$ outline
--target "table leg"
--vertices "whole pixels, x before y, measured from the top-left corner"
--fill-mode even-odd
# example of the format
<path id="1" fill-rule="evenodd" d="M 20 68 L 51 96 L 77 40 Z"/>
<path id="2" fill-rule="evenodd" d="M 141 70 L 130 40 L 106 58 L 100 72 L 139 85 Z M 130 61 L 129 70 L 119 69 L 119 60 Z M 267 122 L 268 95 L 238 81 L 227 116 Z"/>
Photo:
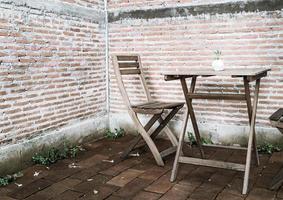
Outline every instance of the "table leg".
<path id="1" fill-rule="evenodd" d="M 180 82 L 182 83 L 182 86 L 184 91 L 186 91 L 186 94 L 184 93 L 186 101 L 186 103 L 188 107 L 188 111 L 190 115 L 191 121 L 193 126 L 194 132 L 196 139 L 197 144 L 199 147 L 201 158 L 204 158 L 204 152 L 202 146 L 201 139 L 197 123 L 192 104 L 192 99 L 189 99 L 187 93 L 188 95 L 188 90 L 186 86 L 187 86 L 185 80 Z M 196 78 L 198 77 L 194 76 L 191 81 L 190 93 L 194 93 L 195 89 L 196 81 Z"/>
<path id="2" fill-rule="evenodd" d="M 246 76 L 245 78 L 244 76 L 244 83 L 246 99 L 247 107 L 248 111 L 249 123 L 251 126 L 252 112 L 252 107 L 250 93 L 249 83 Z M 253 144 L 253 145 L 255 160 L 258 167 L 260 163 L 257 149 L 256 137 L 256 133 L 254 129 Z"/>
<path id="3" fill-rule="evenodd" d="M 177 149 L 173 166 L 170 180 L 171 182 L 175 181 L 178 171 L 179 163 L 179 158 L 181 154 L 184 140 L 184 137 L 186 132 L 188 120 L 189 114 L 188 109 L 187 107 L 185 114 L 185 116 L 183 124 L 182 131 L 179 137 L 179 140 Z"/>
<path id="4" fill-rule="evenodd" d="M 183 144 L 185 135 L 187 128 L 187 126 L 189 115 L 191 116 L 194 129 L 196 137 L 197 142 L 199 146 L 202 158 L 204 157 L 203 149 L 202 149 L 199 132 L 197 126 L 195 117 L 192 106 L 191 101 L 187 96 L 188 92 L 187 84 L 185 78 L 181 78 L 183 79 L 180 79 L 184 96 L 186 101 L 187 107 L 185 114 L 185 118 L 184 120 L 181 134 L 179 138 L 179 141 L 175 158 L 174 162 L 171 176 L 170 181 L 175 181 L 178 171 L 179 162 L 179 158 L 182 151 Z M 193 93 L 195 88 L 196 81 L 196 77 L 193 77 L 191 81 L 191 83 L 190 92 Z"/>
<path id="5" fill-rule="evenodd" d="M 249 178 L 251 161 L 251 154 L 252 150 L 254 133 L 255 127 L 256 115 L 258 99 L 260 83 L 260 79 L 257 79 L 256 82 L 254 96 L 253 108 L 252 112 L 251 123 L 249 133 L 248 147 L 246 159 L 245 173 L 244 176 L 243 189 L 242 193 L 245 194 L 247 193 L 248 187 Z"/>

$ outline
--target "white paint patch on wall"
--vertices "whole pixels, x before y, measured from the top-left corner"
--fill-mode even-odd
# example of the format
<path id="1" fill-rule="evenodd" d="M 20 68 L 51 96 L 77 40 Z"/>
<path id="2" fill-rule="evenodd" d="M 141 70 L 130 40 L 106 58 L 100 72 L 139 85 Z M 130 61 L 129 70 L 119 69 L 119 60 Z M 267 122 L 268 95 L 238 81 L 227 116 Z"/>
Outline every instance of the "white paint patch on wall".
<path id="1" fill-rule="evenodd" d="M 246 146 L 248 140 L 249 126 L 232 125 L 228 125 L 217 123 L 199 122 L 198 124 L 201 135 L 206 138 L 211 138 L 212 142 L 216 144 L 231 145 L 235 144 L 239 144 L 242 146 Z M 130 117 L 127 113 L 110 113 L 110 129 L 119 128 L 123 128 L 129 133 L 133 133 L 137 134 L 137 131 Z M 278 142 L 282 141 L 282 135 L 277 129 L 268 127 L 256 127 L 257 139 L 259 144 L 266 142 L 278 143 Z M 182 123 L 184 123 L 180 120 L 178 121 L 174 121 L 170 122 L 170 127 L 176 135 L 178 137 L 181 131 Z M 187 132 L 193 132 L 193 128 L 190 122 L 188 124 Z M 150 118 L 145 116 L 141 116 L 142 123 L 145 123 Z M 187 141 L 187 134 L 185 139 Z"/>
<path id="2" fill-rule="evenodd" d="M 65 141 L 72 143 L 81 143 L 87 140 L 92 139 L 101 138 L 107 127 L 107 115 L 102 116 L 98 116 L 94 118 L 88 119 L 74 123 L 68 125 L 60 129 L 55 130 L 45 133 L 41 136 L 28 140 L 21 141 L 15 144 L 11 144 L 4 146 L 0 148 L 0 174 L 7 174 L 21 168 L 25 167 L 26 163 L 30 162 L 31 156 L 41 151 L 43 147 L 53 146 L 57 146 L 61 144 Z"/>

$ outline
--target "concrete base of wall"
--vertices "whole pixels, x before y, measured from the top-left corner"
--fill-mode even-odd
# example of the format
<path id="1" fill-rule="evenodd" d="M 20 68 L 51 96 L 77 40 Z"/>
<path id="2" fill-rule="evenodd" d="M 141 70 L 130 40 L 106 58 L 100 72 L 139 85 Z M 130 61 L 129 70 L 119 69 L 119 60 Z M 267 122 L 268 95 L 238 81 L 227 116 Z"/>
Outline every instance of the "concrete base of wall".
<path id="1" fill-rule="evenodd" d="M 57 146 L 61 144 L 65 141 L 68 141 L 72 143 L 80 143 L 99 138 L 101 138 L 107 127 L 107 116 L 99 116 L 99 117 L 88 119 L 83 121 L 79 121 L 70 125 L 61 128 L 47 133 L 43 133 L 41 136 L 15 144 L 4 146 L 0 148 L 0 176 L 10 174 L 18 171 L 26 167 L 31 164 L 31 157 L 36 153 L 41 151 L 43 147 L 53 146 Z"/>
<path id="2" fill-rule="evenodd" d="M 234 125 L 214 124 L 204 123 L 200 122 L 198 124 L 201 135 L 206 138 L 210 138 L 214 144 L 232 145 L 236 145 L 247 146 L 249 127 L 247 126 Z M 267 142 L 277 144 L 283 143 L 283 136 L 276 128 L 268 127 L 256 127 L 257 139 L 258 144 L 263 144 L 261 143 Z M 127 113 L 121 113 L 117 114 L 110 114 L 110 128 L 113 129 L 119 127 L 123 128 L 129 133 L 137 133 L 132 121 Z M 182 121 L 175 121 L 170 123 L 170 126 L 176 135 L 179 135 L 182 125 Z M 190 123 L 188 125 L 187 131 L 192 132 L 194 131 Z M 142 121 L 146 121 L 149 119 L 146 117 L 142 117 Z M 186 138 L 187 141 L 187 135 Z"/>

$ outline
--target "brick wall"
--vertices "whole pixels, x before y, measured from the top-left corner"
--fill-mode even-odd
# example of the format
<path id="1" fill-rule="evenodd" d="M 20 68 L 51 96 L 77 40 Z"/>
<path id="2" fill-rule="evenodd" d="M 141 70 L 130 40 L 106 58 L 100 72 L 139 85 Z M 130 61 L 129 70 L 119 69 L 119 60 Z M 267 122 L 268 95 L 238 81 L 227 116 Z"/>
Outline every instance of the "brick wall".
<path id="1" fill-rule="evenodd" d="M 48 4 L 39 1 L 27 1 L 23 3 L 12 0 L 0 3 L 0 146 L 12 143 L 18 143 L 22 140 L 30 139 L 52 130 L 57 130 L 61 127 L 75 123 L 85 119 L 98 118 L 106 115 L 106 88 L 105 47 L 105 25 L 103 21 L 95 20 L 95 17 L 83 15 L 81 17 L 79 12 L 86 13 L 86 7 L 93 7 L 93 14 L 102 8 L 103 0 L 92 0 L 67 1 L 68 7 L 63 2 Z M 42 5 L 42 9 L 38 9 L 38 5 Z M 50 6 L 57 7 L 59 11 Z"/>
<path id="2" fill-rule="evenodd" d="M 56 0 L 59 1 L 72 4 L 74 5 L 78 5 L 80 6 L 92 8 L 99 9 L 104 9 L 104 1 L 100 0 Z"/>
<path id="3" fill-rule="evenodd" d="M 176 70 L 210 67 L 213 60 L 213 50 L 222 50 L 226 68 L 253 67 L 271 67 L 272 69 L 267 78 L 262 79 L 258 110 L 257 127 L 269 128 L 268 116 L 283 104 L 283 44 L 283 24 L 282 11 L 276 9 L 264 11 L 264 5 L 262 11 L 250 12 L 215 13 L 187 14 L 181 17 L 175 16 L 173 10 L 170 17 L 165 15 L 158 8 L 150 12 L 157 16 L 160 11 L 162 17 L 151 17 L 145 12 L 141 14 L 132 9 L 125 15 L 117 10 L 112 16 L 122 16 L 118 19 L 113 18 L 109 26 L 109 47 L 110 55 L 116 53 L 137 53 L 141 56 L 151 93 L 156 99 L 170 101 L 183 101 L 180 85 L 177 81 L 165 82 L 161 73 Z M 200 123 L 207 132 L 213 132 L 217 125 L 248 126 L 246 107 L 244 102 L 193 100 L 199 124 Z M 200 78 L 195 90 L 205 92 L 209 86 L 208 92 L 234 92 L 243 91 L 243 86 L 240 79 L 215 78 Z M 112 68 L 111 71 L 111 87 L 110 98 L 111 114 L 115 117 L 115 113 L 125 113 L 115 79 Z M 140 99 L 140 89 L 136 85 L 138 80 L 133 78 L 125 82 L 129 87 L 129 94 L 134 102 Z M 130 5 L 135 4 L 124 1 L 112 1 L 108 7 L 112 8 L 126 4 Z M 146 7 L 161 1 L 139 1 Z M 176 1 L 166 1 L 171 3 Z"/>

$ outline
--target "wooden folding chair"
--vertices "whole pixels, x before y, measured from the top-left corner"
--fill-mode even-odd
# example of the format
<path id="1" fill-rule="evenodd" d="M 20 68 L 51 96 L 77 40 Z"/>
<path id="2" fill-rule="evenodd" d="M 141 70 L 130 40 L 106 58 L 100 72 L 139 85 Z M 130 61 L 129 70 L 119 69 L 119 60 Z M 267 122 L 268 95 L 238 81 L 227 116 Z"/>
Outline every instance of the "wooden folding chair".
<path id="1" fill-rule="evenodd" d="M 271 115 L 269 119 L 272 126 L 276 127 L 283 135 L 283 108 L 281 108 L 276 111 L 276 112 Z M 274 177 L 271 183 L 270 188 L 272 190 L 278 190 L 281 185 L 282 185 L 283 181 L 283 168 L 281 168 L 281 169 Z"/>
<path id="2" fill-rule="evenodd" d="M 184 105 L 184 103 L 172 103 L 156 101 L 153 100 L 149 92 L 142 69 L 141 61 L 139 55 L 114 55 L 112 58 L 113 64 L 118 86 L 122 96 L 123 100 L 127 106 L 128 112 L 134 123 L 136 127 L 139 134 L 130 144 L 128 148 L 124 151 L 121 157 L 126 158 L 129 154 L 140 142 L 143 139 L 149 148 L 153 155 L 156 161 L 159 166 L 165 166 L 162 158 L 175 152 L 177 147 L 178 143 L 177 139 L 171 130 L 167 126 L 168 123 L 175 115 Z M 147 102 L 142 103 L 137 105 L 132 105 L 124 85 L 122 77 L 122 76 L 126 75 L 135 75 L 139 76 L 144 92 L 146 96 Z M 172 147 L 171 147 L 161 152 L 160 153 L 153 140 L 159 133 L 164 130 L 166 134 L 172 143 Z M 151 119 L 147 122 L 145 126 L 140 121 L 137 114 L 153 115 Z M 150 130 L 157 121 L 160 122 L 158 126 L 155 130 L 151 131 Z M 170 112 L 165 116 L 163 116 L 166 109 Z"/>

